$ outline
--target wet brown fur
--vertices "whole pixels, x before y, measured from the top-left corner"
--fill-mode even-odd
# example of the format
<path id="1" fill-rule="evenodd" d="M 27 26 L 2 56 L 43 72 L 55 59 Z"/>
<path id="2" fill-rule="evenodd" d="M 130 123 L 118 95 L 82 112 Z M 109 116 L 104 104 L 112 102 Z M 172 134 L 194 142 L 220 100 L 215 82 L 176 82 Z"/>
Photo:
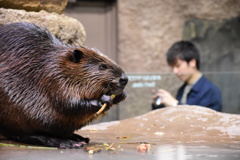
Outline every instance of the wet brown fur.
<path id="1" fill-rule="evenodd" d="M 94 49 L 90 49 L 83 47 L 76 47 L 65 44 L 60 41 L 44 29 L 36 25 L 27 23 L 16 23 L 0 28 L 0 121 L 0 132 L 8 136 L 23 135 L 45 134 L 53 136 L 64 137 L 70 135 L 76 130 L 84 126 L 91 121 L 95 119 L 95 113 L 100 109 L 100 105 L 96 106 L 92 105 L 94 100 L 101 102 L 102 95 L 109 95 L 114 94 L 121 95 L 117 103 L 124 99 L 123 90 L 126 84 L 122 85 L 119 84 L 119 79 L 123 76 L 126 78 L 122 69 L 114 62 Z M 75 51 L 80 57 L 74 57 Z M 76 59 L 80 61 L 75 62 Z"/>

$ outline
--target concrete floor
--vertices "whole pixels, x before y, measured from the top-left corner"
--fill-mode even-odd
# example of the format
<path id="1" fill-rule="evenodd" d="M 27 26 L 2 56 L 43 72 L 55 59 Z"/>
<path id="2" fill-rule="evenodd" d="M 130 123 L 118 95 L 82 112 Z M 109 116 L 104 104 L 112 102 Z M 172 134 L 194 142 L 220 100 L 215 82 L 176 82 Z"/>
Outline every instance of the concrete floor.
<path id="1" fill-rule="evenodd" d="M 145 152 L 139 152 L 137 149 L 141 142 L 127 142 L 119 141 L 111 142 L 106 138 L 105 146 L 107 142 L 110 146 L 113 142 L 113 147 L 116 150 L 106 150 L 107 147 L 104 147 L 102 143 L 91 142 L 91 143 L 80 149 L 48 149 L 36 148 L 10 147 L 5 146 L 0 148 L 0 160 L 78 160 L 82 159 L 99 160 L 240 160 L 240 144 L 226 143 L 217 144 L 203 143 L 197 142 L 199 143 L 184 144 L 180 142 L 163 142 L 165 143 L 150 141 L 151 148 Z M 102 148 L 102 151 L 91 154 L 87 151 L 86 151 L 85 147 L 89 147 Z"/>
<path id="2" fill-rule="evenodd" d="M 80 149 L 63 149 L 34 147 L 24 146 L 3 146 L 1 143 L 14 144 L 16 143 L 1 139 L 0 140 L 0 160 L 88 160 L 86 159 L 95 160 L 240 160 L 240 115 L 228 114 L 216 112 L 202 107 L 181 106 L 174 108 L 168 108 L 147 113 L 144 115 L 125 120 L 110 122 L 87 126 L 76 132 L 84 137 L 89 137 L 91 142 Z M 149 144 L 150 148 L 145 152 L 139 152 L 137 148 L 140 144 Z M 99 152 L 91 154 L 85 147 L 92 147 L 91 149 L 99 148 Z"/>

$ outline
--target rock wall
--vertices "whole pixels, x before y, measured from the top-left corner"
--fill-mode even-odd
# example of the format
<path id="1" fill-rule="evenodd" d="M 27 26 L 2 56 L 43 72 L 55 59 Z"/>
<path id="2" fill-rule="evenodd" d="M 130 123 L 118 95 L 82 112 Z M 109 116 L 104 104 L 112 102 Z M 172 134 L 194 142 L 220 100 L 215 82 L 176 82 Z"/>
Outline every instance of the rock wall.
<path id="1" fill-rule="evenodd" d="M 119 42 L 119 62 L 124 67 L 127 72 L 163 72 L 170 71 L 165 59 L 165 54 L 168 48 L 176 41 L 181 40 L 185 21 L 191 18 L 214 20 L 226 19 L 236 17 L 240 15 L 240 1 L 236 0 L 200 0 L 196 1 L 188 0 L 136 0 L 118 0 Z"/>

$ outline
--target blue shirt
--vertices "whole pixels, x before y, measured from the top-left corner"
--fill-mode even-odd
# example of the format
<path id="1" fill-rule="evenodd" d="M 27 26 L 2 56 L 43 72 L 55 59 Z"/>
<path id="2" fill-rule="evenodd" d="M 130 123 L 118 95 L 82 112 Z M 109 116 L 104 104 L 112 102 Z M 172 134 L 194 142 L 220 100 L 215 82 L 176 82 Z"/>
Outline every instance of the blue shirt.
<path id="1" fill-rule="evenodd" d="M 221 111 L 222 100 L 221 99 L 221 94 L 219 90 L 214 84 L 207 80 L 205 76 L 202 76 L 193 86 L 187 96 L 187 104 L 190 105 L 195 105 L 207 107 L 217 111 Z M 182 99 L 184 89 L 187 84 L 185 83 L 179 88 L 176 98 L 180 103 L 181 97 Z"/>

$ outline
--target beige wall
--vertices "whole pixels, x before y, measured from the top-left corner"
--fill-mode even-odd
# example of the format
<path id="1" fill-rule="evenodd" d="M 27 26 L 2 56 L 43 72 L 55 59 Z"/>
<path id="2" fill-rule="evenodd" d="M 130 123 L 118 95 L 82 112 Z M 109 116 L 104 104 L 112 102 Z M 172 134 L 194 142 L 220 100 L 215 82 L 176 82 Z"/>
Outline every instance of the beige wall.
<path id="1" fill-rule="evenodd" d="M 165 53 L 172 43 L 182 39 L 183 28 L 185 20 L 192 18 L 208 19 L 212 20 L 232 18 L 240 15 L 240 0 L 118 0 L 118 52 L 119 62 L 126 72 L 163 72 L 170 71 L 168 66 L 166 64 L 165 57 Z"/>

